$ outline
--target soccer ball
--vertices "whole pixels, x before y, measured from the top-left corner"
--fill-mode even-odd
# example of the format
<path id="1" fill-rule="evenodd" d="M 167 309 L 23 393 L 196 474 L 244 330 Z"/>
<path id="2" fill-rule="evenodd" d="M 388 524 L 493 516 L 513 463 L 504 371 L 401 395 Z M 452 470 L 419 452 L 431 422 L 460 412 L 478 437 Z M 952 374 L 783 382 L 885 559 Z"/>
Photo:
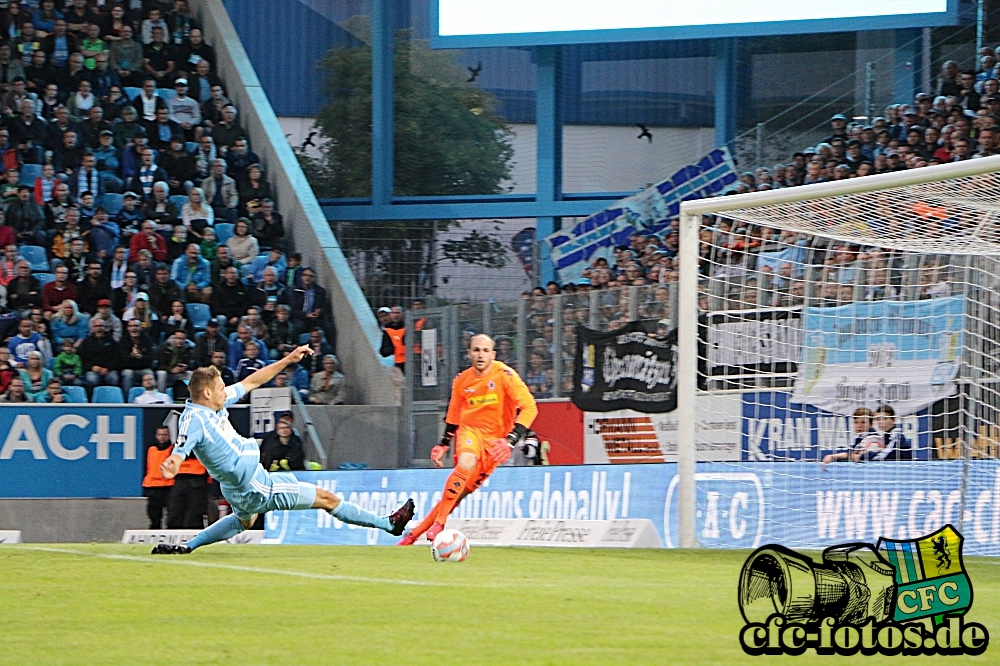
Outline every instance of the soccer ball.
<path id="1" fill-rule="evenodd" d="M 431 553 L 435 561 L 440 562 L 461 562 L 465 560 L 469 552 L 469 546 L 468 541 L 465 535 L 457 530 L 445 529 L 440 532 L 434 539 L 431 548 Z"/>

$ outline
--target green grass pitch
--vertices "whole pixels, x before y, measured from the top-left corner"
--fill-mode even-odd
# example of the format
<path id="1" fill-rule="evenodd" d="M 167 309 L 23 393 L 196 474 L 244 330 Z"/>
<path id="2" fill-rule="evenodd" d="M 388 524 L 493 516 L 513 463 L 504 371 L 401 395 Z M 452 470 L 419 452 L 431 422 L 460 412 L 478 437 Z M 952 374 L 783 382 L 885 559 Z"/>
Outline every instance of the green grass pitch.
<path id="1" fill-rule="evenodd" d="M 672 551 L 474 548 L 464 564 L 435 564 L 426 547 L 400 548 L 259 546 L 209 546 L 188 557 L 150 557 L 147 547 L 112 545 L 0 546 L 0 593 L 3 633 L 0 661 L 20 666 L 74 664 L 128 666 L 142 664 L 287 664 L 293 666 L 316 664 L 662 664 L 833 663 L 837 657 L 746 657 L 740 650 L 737 634 L 742 624 L 736 601 L 737 578 L 747 551 Z M 967 563 L 976 594 L 970 617 L 1000 635 L 1000 562 L 968 557 Z M 934 658 L 943 663 L 989 662 L 1000 646 L 993 646 L 981 657 Z M 859 663 L 899 663 L 904 657 L 857 657 Z"/>

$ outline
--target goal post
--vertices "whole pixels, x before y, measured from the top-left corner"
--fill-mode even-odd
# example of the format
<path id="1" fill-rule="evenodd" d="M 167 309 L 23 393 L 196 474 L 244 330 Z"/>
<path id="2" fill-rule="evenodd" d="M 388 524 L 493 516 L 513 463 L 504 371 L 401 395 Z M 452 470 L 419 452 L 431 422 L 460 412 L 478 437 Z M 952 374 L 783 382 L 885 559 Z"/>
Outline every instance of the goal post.
<path id="1" fill-rule="evenodd" d="M 705 431 L 725 427 L 740 443 L 742 455 L 733 468 L 758 461 L 799 463 L 767 472 L 785 476 L 786 492 L 824 522 L 824 500 L 834 506 L 865 505 L 830 529 L 832 534 L 894 538 L 950 518 L 957 527 L 965 520 L 977 478 L 970 481 L 969 460 L 998 455 L 1000 312 L 1000 160 L 999 156 L 899 172 L 777 190 L 683 202 L 679 211 L 677 546 L 689 548 L 704 545 L 718 527 L 699 524 L 701 513 L 714 511 L 718 497 L 700 497 L 696 481 L 699 460 L 713 460 Z M 916 459 L 954 459 L 934 472 L 951 476 L 936 515 L 909 508 L 909 526 L 881 522 L 873 507 L 880 499 L 857 480 L 904 482 L 906 465 L 854 467 L 838 490 L 814 491 L 831 481 L 822 457 L 853 453 L 852 415 L 866 409 L 887 411 L 897 413 L 893 432 L 879 430 L 891 420 L 872 421 L 873 447 L 894 448 L 896 433 L 905 433 Z M 894 457 L 873 449 L 862 458 Z M 986 535 L 990 526 L 979 521 L 975 527 Z"/>

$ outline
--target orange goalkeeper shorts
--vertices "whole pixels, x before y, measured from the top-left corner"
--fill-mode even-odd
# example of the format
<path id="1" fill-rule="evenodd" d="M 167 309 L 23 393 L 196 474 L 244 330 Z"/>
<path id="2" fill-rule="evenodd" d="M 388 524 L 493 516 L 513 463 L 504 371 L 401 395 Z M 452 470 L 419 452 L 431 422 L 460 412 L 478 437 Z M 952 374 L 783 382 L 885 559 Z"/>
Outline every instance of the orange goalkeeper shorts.
<path id="1" fill-rule="evenodd" d="M 484 431 L 466 426 L 460 426 L 456 433 L 456 444 L 455 451 L 456 459 L 464 452 L 469 452 L 476 456 L 477 462 L 470 479 L 478 481 L 477 486 L 498 466 L 489 453 L 497 438 Z"/>

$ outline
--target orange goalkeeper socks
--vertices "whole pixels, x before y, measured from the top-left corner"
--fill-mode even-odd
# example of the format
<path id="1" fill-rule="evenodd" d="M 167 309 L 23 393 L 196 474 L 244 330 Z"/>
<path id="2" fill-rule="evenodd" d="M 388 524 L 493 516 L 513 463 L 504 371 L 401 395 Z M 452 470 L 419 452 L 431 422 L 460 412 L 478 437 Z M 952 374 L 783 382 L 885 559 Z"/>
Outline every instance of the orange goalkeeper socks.
<path id="1" fill-rule="evenodd" d="M 415 539 L 419 537 L 427 531 L 433 524 L 436 520 L 440 504 L 440 502 L 430 509 L 421 523 L 416 527 L 410 530 L 409 534 Z"/>
<path id="2" fill-rule="evenodd" d="M 471 485 L 469 479 L 473 470 L 468 470 L 457 465 L 448 476 L 442 498 L 427 514 L 421 523 L 410 531 L 410 535 L 416 538 L 423 534 L 436 522 L 444 523 L 457 504 L 465 494 L 467 486 Z"/>
<path id="3" fill-rule="evenodd" d="M 446 482 L 442 498 L 438 504 L 437 518 L 436 522 L 444 523 L 455 507 L 464 495 L 465 489 L 473 470 L 466 469 L 460 466 L 453 467 L 453 469 Z"/>

